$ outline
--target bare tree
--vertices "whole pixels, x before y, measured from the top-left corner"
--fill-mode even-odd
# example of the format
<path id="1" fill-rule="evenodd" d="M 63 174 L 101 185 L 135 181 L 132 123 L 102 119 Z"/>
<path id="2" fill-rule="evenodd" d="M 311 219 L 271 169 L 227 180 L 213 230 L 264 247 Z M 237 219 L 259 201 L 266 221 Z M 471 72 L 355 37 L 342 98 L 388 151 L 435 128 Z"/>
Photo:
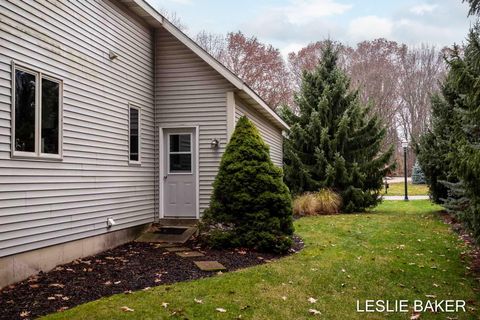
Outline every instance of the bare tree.
<path id="1" fill-rule="evenodd" d="M 270 45 L 263 44 L 255 37 L 247 38 L 242 32 L 229 33 L 224 37 L 220 35 L 213 35 L 203 31 L 196 36 L 197 43 L 238 76 L 248 85 L 259 94 L 268 105 L 274 109 L 279 106 L 290 102 L 291 92 L 291 83 L 290 75 L 279 50 Z"/>
<path id="2" fill-rule="evenodd" d="M 327 43 L 328 42 L 333 42 L 330 40 L 324 40 L 311 43 L 297 52 L 292 52 L 288 54 L 288 66 L 293 78 L 295 89 L 299 89 L 302 79 L 302 73 L 305 71 L 312 71 L 318 64 L 322 55 L 322 51 Z M 352 49 L 338 42 L 333 41 L 334 48 L 339 52 L 339 64 L 342 68 L 346 68 L 348 63 L 348 56 Z"/>
<path id="3" fill-rule="evenodd" d="M 352 80 L 351 84 L 353 88 L 358 90 L 360 100 L 365 104 L 370 104 L 372 107 L 372 111 L 379 115 L 387 129 L 387 134 L 384 144 L 384 148 L 399 144 L 398 127 L 396 120 L 396 116 L 400 107 L 400 100 L 398 95 L 400 71 L 398 67 L 401 56 L 406 47 L 395 42 L 381 38 L 370 41 L 364 41 L 358 44 L 356 48 L 350 52 L 349 59 L 348 72 Z"/>
<path id="4" fill-rule="evenodd" d="M 446 68 L 442 53 L 432 46 L 422 45 L 421 47 L 415 48 L 411 48 L 403 52 L 399 68 L 400 72 L 400 80 L 398 93 L 401 100 L 401 108 L 398 113 L 398 117 L 405 139 L 410 140 L 418 139 L 421 134 L 425 132 L 429 122 L 431 109 L 430 100 L 431 94 L 439 89 L 439 82 L 444 75 Z"/>

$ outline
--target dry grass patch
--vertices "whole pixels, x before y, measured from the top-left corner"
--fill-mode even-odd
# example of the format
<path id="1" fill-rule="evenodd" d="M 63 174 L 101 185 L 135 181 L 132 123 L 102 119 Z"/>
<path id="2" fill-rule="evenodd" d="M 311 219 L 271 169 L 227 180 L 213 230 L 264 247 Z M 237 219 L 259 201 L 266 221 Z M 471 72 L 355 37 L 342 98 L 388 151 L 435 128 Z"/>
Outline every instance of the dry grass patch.
<path id="1" fill-rule="evenodd" d="M 298 197 L 294 200 L 293 207 L 294 214 L 298 216 L 326 215 L 339 213 L 341 206 L 342 201 L 340 195 L 333 191 L 329 189 L 322 189 L 318 192 L 314 193 L 306 193 Z"/>

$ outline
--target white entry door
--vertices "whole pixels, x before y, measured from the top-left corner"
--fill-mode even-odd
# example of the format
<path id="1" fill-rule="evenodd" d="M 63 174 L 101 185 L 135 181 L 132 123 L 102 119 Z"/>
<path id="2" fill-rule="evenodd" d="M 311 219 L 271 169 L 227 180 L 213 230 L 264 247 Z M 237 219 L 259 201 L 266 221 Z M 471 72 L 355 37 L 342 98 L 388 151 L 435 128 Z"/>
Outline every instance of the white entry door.
<path id="1" fill-rule="evenodd" d="M 163 181 L 163 216 L 166 218 L 196 218 L 197 200 L 196 179 L 198 172 L 196 165 L 197 161 L 196 138 L 196 128 L 189 128 L 187 129 L 164 129 L 163 134 L 163 159 Z"/>

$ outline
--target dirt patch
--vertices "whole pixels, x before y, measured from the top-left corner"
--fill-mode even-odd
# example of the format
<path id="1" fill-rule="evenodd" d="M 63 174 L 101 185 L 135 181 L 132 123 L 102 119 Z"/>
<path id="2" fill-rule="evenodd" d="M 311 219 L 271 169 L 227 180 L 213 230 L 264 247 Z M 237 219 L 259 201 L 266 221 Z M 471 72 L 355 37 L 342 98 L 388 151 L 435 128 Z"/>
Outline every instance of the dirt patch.
<path id="1" fill-rule="evenodd" d="M 211 250 L 199 247 L 194 242 L 186 246 L 205 254 L 201 257 L 189 258 L 182 258 L 156 244 L 149 243 L 132 242 L 96 255 L 84 258 L 65 265 L 60 266 L 49 272 L 41 273 L 26 280 L 3 288 L 0 292 L 0 320 L 31 319 L 47 314 L 65 310 L 81 304 L 118 293 L 126 293 L 151 287 L 213 276 L 216 272 L 200 271 L 192 261 L 207 261 L 216 260 L 226 267 L 226 272 L 268 262 L 285 255 L 266 254 L 248 250 L 233 250 L 229 251 Z M 300 238 L 294 237 L 295 243 L 291 252 L 297 252 L 304 246 Z"/>

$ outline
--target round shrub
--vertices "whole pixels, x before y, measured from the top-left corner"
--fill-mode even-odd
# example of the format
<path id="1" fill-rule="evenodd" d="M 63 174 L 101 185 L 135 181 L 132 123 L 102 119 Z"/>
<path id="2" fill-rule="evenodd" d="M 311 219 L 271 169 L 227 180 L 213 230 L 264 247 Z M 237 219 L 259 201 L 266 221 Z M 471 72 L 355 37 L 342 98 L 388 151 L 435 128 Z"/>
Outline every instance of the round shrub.
<path id="1" fill-rule="evenodd" d="M 238 121 L 234 132 L 221 159 L 220 167 L 213 186 L 213 192 L 209 207 L 204 213 L 202 224 L 204 232 L 204 236 L 208 243 L 214 247 L 244 247 L 253 248 L 261 251 L 284 252 L 289 249 L 292 243 L 293 226 L 291 198 L 289 190 L 283 181 L 283 174 L 282 169 L 274 165 L 270 158 L 269 149 L 260 136 L 259 132 L 252 122 L 243 116 Z"/>

